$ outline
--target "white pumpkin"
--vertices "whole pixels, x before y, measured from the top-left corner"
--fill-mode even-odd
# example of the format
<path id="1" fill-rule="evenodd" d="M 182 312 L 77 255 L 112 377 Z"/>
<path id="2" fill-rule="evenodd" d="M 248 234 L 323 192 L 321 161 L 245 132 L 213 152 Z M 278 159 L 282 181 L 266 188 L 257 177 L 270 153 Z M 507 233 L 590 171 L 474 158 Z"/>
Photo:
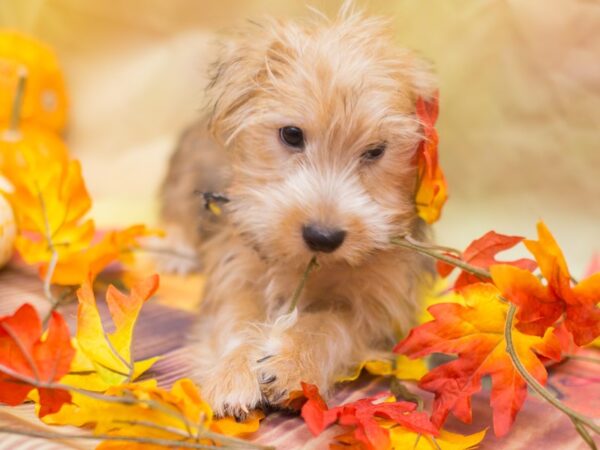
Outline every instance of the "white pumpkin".
<path id="1" fill-rule="evenodd" d="M 16 235 L 16 224 L 12 208 L 10 204 L 2 194 L 0 194 L 0 268 L 4 266 L 11 258 L 13 253 L 14 243 Z"/>

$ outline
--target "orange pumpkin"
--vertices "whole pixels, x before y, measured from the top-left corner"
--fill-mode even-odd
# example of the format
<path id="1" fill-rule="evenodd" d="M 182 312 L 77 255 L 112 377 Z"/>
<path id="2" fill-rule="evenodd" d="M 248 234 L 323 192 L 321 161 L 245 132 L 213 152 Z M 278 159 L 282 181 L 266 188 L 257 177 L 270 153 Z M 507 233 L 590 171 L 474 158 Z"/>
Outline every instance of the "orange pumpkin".
<path id="1" fill-rule="evenodd" d="M 66 146 L 60 138 L 54 133 L 31 124 L 26 124 L 21 126 L 19 133 L 15 133 L 5 130 L 0 131 L 0 173 L 10 181 L 12 172 L 16 169 L 24 167 L 25 162 L 23 158 L 23 153 L 28 153 L 37 155 L 36 160 L 43 161 L 62 160 L 66 161 L 68 158 L 68 151 Z"/>
<path id="2" fill-rule="evenodd" d="M 67 122 L 68 102 L 64 79 L 56 56 L 50 47 L 26 35 L 12 31 L 1 31 L 0 36 L 0 123 L 5 124 L 9 121 L 14 94 L 18 81 L 20 71 L 26 69 L 28 76 L 27 86 L 23 101 L 20 119 L 25 122 L 48 128 L 58 133 L 63 131 Z"/>
<path id="3" fill-rule="evenodd" d="M 44 161 L 62 161 L 66 164 L 68 157 L 68 150 L 62 140 L 53 132 L 32 123 L 21 123 L 20 119 L 25 95 L 25 87 L 27 83 L 27 75 L 21 70 L 18 75 L 17 86 L 12 94 L 13 102 L 9 106 L 10 116 L 6 124 L 0 124 L 0 174 L 11 183 L 13 176 L 26 166 L 25 155 L 35 155 L 40 164 L 45 164 Z"/>

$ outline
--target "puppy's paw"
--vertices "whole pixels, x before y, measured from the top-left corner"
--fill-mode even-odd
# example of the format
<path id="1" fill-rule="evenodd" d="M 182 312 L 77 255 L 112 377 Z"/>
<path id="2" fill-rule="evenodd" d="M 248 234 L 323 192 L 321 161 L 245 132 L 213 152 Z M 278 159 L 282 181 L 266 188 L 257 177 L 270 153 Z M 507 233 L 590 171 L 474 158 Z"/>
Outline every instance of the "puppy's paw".
<path id="1" fill-rule="evenodd" d="M 256 375 L 248 361 L 245 351 L 239 349 L 224 357 L 219 364 L 202 377 L 201 384 L 202 394 L 218 417 L 231 416 L 243 420 L 249 412 L 261 406 L 262 402 L 262 393 Z"/>
<path id="2" fill-rule="evenodd" d="M 299 359 L 297 352 L 284 352 L 274 355 L 269 355 L 258 360 L 255 366 L 258 380 L 265 404 L 275 407 L 284 407 L 288 399 L 291 392 L 301 389 L 301 382 L 305 382 L 313 384 L 319 384 L 319 380 L 322 378 L 320 373 L 316 367 Z"/>

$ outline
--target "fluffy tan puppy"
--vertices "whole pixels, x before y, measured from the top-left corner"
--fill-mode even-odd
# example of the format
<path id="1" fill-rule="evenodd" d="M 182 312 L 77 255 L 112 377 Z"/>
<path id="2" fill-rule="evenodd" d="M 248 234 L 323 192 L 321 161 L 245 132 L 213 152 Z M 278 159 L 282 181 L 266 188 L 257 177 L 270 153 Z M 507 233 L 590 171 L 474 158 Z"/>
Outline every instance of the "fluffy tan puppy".
<path id="1" fill-rule="evenodd" d="M 414 154 L 423 136 L 414 110 L 417 98 L 431 99 L 436 87 L 427 65 L 393 42 L 391 29 L 385 20 L 366 17 L 346 6 L 334 20 L 318 17 L 303 23 L 272 20 L 249 24 L 222 47 L 208 91 L 209 104 L 205 118 L 185 132 L 171 162 L 163 193 L 163 216 L 172 237 L 185 247 L 195 248 L 207 277 L 205 296 L 194 336 L 194 363 L 203 393 L 217 414 L 243 416 L 245 412 L 264 405 L 281 406 L 290 391 L 299 389 L 301 381 L 315 383 L 325 393 L 337 379 L 360 361 L 388 352 L 401 334 L 411 326 L 418 310 L 419 285 L 430 271 L 426 260 L 389 244 L 391 237 L 408 233 L 425 240 L 426 226 L 417 216 L 414 199 L 417 182 Z M 195 191 L 223 191 L 230 199 L 224 215 L 216 217 L 203 209 L 203 200 Z M 316 255 L 320 267 L 310 275 L 295 313 L 286 315 L 295 290 L 310 259 Z"/>

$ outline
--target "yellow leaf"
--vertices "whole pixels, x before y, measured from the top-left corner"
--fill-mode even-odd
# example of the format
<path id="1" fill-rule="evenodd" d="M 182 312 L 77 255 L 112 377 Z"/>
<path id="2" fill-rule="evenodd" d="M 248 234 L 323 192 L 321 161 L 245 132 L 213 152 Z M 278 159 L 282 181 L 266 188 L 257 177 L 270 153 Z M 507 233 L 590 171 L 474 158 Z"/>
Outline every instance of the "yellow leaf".
<path id="1" fill-rule="evenodd" d="M 91 201 L 81 175 L 81 168 L 78 161 L 67 161 L 50 153 L 47 157 L 37 152 L 35 147 L 19 147 L 20 159 L 19 170 L 7 172 L 7 177 L 15 190 L 7 195 L 13 207 L 19 230 L 16 246 L 26 263 L 48 263 L 52 256 L 52 248 L 58 253 L 59 258 L 64 258 L 73 253 L 87 249 L 94 235 L 95 228 L 92 220 L 83 220 L 83 216 L 87 213 L 91 206 Z"/>
<path id="2" fill-rule="evenodd" d="M 356 380 L 364 369 L 372 375 L 385 376 L 394 376 L 399 379 L 404 380 L 419 380 L 428 370 L 424 361 L 420 359 L 411 360 L 405 356 L 401 355 L 396 358 L 395 365 L 389 360 L 375 360 L 363 361 L 353 372 L 348 375 L 337 378 L 337 382 L 347 382 Z"/>
<path id="3" fill-rule="evenodd" d="M 128 264 L 132 258 L 132 250 L 139 248 L 139 238 L 159 234 L 158 230 L 150 230 L 142 225 L 135 225 L 121 230 L 107 232 L 100 241 L 85 249 L 67 255 L 60 260 L 56 266 L 52 280 L 55 284 L 68 285 L 80 284 L 89 275 L 94 278 L 107 266 L 117 260 Z M 47 266 L 43 266 L 41 272 L 42 276 L 46 274 Z"/>
<path id="4" fill-rule="evenodd" d="M 483 430 L 477 433 L 469 435 L 462 435 L 441 430 L 439 436 L 435 438 L 435 443 L 432 436 L 420 435 L 403 427 L 390 428 L 390 437 L 392 444 L 392 449 L 397 450 L 411 449 L 418 450 L 466 450 L 476 448 L 485 436 L 487 430 Z"/>
<path id="5" fill-rule="evenodd" d="M 214 420 L 211 408 L 201 397 L 197 386 L 189 379 L 177 380 L 170 391 L 158 387 L 155 379 L 143 382 L 119 386 L 110 388 L 106 393 L 114 398 L 112 402 L 93 398 L 74 392 L 72 404 L 65 404 L 59 412 L 45 417 L 44 421 L 49 424 L 58 425 L 92 426 L 95 434 L 107 434 L 113 436 L 139 436 L 202 443 L 211 442 L 201 434 L 207 431 L 232 436 L 237 436 L 256 431 L 264 414 L 258 411 L 250 414 L 246 421 L 238 423 L 232 418 Z M 153 449 L 153 445 L 135 446 L 131 442 L 105 441 L 97 449 Z"/>
<path id="6" fill-rule="evenodd" d="M 151 358 L 136 363 L 132 362 L 131 346 L 135 324 L 142 306 L 154 293 L 158 287 L 159 277 L 155 275 L 134 285 L 128 296 L 120 292 L 111 285 L 107 291 L 106 298 L 110 314 L 116 329 L 110 335 L 105 332 L 90 282 L 84 283 L 78 292 L 79 305 L 77 319 L 77 330 L 75 344 L 78 351 L 71 367 L 71 373 L 63 378 L 62 382 L 71 386 L 84 388 L 97 391 L 104 391 L 110 387 L 133 381 L 152 366 L 158 358 Z"/>
<path id="7" fill-rule="evenodd" d="M 91 201 L 83 179 L 79 162 L 69 159 L 67 149 L 55 135 L 29 127 L 24 128 L 14 141 L 0 135 L 0 172 L 5 175 L 12 188 L 6 195 L 13 208 L 19 232 L 14 245 L 28 264 L 41 264 L 40 275 L 44 277 L 55 250 L 59 259 L 51 280 L 54 284 L 70 285 L 80 284 L 91 274 L 93 278 L 108 265 L 117 260 L 125 262 L 131 258 L 132 250 L 139 247 L 139 238 L 158 233 L 140 225 L 130 227 L 123 230 L 109 232 L 98 242 L 92 245 L 96 229 L 93 221 L 85 218 L 91 206 Z"/>
<path id="8" fill-rule="evenodd" d="M 424 360 L 422 359 L 411 359 L 403 355 L 397 356 L 394 373 L 395 377 L 401 380 L 420 380 L 429 370 Z"/>
<path id="9" fill-rule="evenodd" d="M 259 410 L 257 410 L 250 413 L 244 422 L 239 422 L 231 417 L 226 417 L 212 421 L 210 429 L 218 433 L 233 436 L 241 436 L 256 432 L 260 426 L 260 422 L 265 416 L 263 412 Z"/>

